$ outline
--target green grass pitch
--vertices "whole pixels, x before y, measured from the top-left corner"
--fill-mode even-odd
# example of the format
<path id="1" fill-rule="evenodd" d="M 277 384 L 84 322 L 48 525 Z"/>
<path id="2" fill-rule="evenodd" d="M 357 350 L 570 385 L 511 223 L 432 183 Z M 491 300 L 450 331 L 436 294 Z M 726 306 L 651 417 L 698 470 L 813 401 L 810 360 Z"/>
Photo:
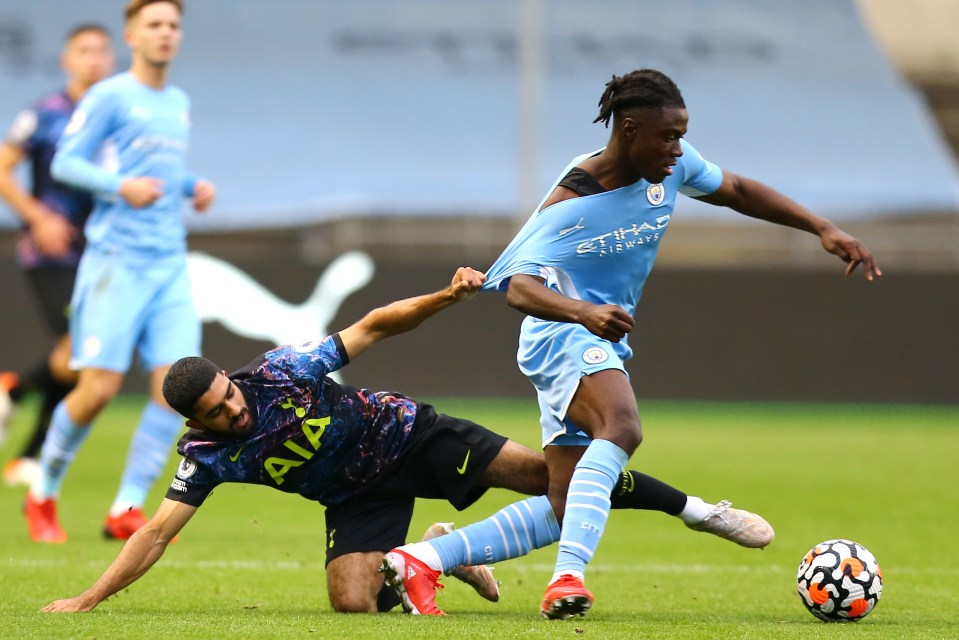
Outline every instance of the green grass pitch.
<path id="1" fill-rule="evenodd" d="M 746 550 L 709 535 L 689 531 L 677 519 L 649 512 L 614 512 L 597 556 L 588 569 L 587 583 L 598 599 L 586 618 L 565 622 L 541 622 L 537 610 L 555 556 L 555 546 L 496 567 L 503 594 L 498 605 L 481 600 L 467 587 L 449 578 L 437 601 L 451 616 L 443 619 L 416 619 L 399 613 L 345 616 L 331 613 L 325 590 L 323 513 L 317 504 L 262 487 L 220 486 L 151 573 L 89 614 L 49 615 L 37 611 L 52 599 L 75 595 L 93 581 L 114 557 L 119 545 L 100 538 L 100 525 L 114 493 L 142 398 L 125 397 L 108 410 L 83 448 L 66 481 L 59 512 L 71 541 L 59 547 L 31 544 L 20 514 L 22 490 L 0 488 L 0 637 L 99 638 L 513 638 L 954 638 L 959 636 L 959 494 L 959 407 L 764 405 L 699 403 L 641 403 L 646 439 L 630 464 L 707 500 L 732 499 L 736 505 L 762 513 L 776 527 L 777 539 L 766 551 Z M 795 593 L 795 573 L 802 555 L 817 542 L 834 537 L 852 538 L 876 553 L 886 578 L 882 600 L 866 620 L 855 624 L 825 625 L 805 611 Z M 539 430 L 534 401 L 434 400 L 438 410 L 472 419 L 535 448 Z M 458 514 L 443 502 L 420 501 L 410 533 L 415 538 L 434 520 L 454 520 L 459 526 L 482 518 L 515 499 L 515 494 L 495 490 L 468 511 Z M 4 457 L 9 457 L 34 413 L 27 406 L 16 416 Z M 173 459 L 147 505 L 154 509 L 174 471 Z"/>

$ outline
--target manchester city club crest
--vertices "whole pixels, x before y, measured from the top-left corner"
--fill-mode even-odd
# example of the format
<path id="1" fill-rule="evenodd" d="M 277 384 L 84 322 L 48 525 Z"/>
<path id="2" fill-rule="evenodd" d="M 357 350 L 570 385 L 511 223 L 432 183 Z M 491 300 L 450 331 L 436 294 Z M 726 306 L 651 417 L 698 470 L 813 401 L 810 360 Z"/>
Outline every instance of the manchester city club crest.
<path id="1" fill-rule="evenodd" d="M 583 354 L 583 360 L 588 364 L 596 364 L 601 363 L 608 359 L 609 355 L 605 350 L 599 347 L 589 347 Z"/>
<path id="2" fill-rule="evenodd" d="M 658 206 L 664 201 L 665 193 L 665 189 L 661 183 L 651 184 L 647 187 L 646 193 L 649 203 L 654 206 Z"/>

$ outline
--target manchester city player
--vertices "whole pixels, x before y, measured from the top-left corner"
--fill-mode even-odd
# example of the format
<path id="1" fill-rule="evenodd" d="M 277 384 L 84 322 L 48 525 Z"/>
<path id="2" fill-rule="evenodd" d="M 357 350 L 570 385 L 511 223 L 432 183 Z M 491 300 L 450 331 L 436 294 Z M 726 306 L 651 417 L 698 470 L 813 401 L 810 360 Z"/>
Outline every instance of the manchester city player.
<path id="1" fill-rule="evenodd" d="M 113 51 L 109 32 L 99 24 L 81 24 L 70 31 L 60 58 L 67 84 L 62 89 L 44 96 L 18 114 L 0 147 L 0 196 L 24 223 L 16 243 L 17 263 L 23 271 L 52 335 L 56 337 L 55 345 L 31 371 L 22 375 L 7 374 L 0 377 L 0 394 L 9 393 L 14 402 L 34 389 L 41 394 L 40 410 L 34 430 L 20 454 L 4 466 L 4 481 L 8 484 L 30 484 L 39 472 L 37 459 L 54 409 L 76 382 L 76 374 L 69 367 L 70 348 L 67 312 L 83 244 L 82 228 L 92 208 L 90 193 L 69 188 L 53 180 L 49 170 L 57 143 L 78 102 L 91 86 L 108 76 L 113 70 Z M 15 170 L 25 160 L 30 166 L 31 187 L 28 192 L 17 181 Z M 0 415 L 0 432 L 4 427 L 4 416 Z"/>
<path id="2" fill-rule="evenodd" d="M 646 68 L 612 79 L 605 87 L 596 121 L 613 126 L 607 147 L 573 159 L 524 227 L 488 271 L 485 288 L 507 291 L 507 303 L 528 315 L 522 325 L 517 362 L 537 390 L 549 478 L 549 507 L 562 524 L 557 562 L 540 610 L 546 618 L 567 618 L 587 611 L 594 599 L 583 583 L 585 566 L 593 556 L 606 525 L 610 492 L 628 459 L 643 438 L 636 403 L 623 363 L 633 355 L 626 339 L 634 325 L 635 308 L 669 222 L 677 193 L 819 236 L 824 249 L 845 261 L 847 276 L 861 264 L 868 281 L 882 274 L 868 249 L 831 223 L 763 184 L 720 169 L 704 159 L 684 138 L 689 118 L 680 91 L 667 75 Z M 443 548 L 452 535 L 426 544 L 440 550 L 420 558 L 391 553 L 394 564 L 428 559 L 429 569 L 462 562 L 462 548 Z M 428 609 L 433 589 L 416 585 L 412 585 Z M 715 518 L 738 518 L 723 503 Z M 712 505 L 688 504 L 690 510 L 712 511 Z M 467 538 L 472 530 L 468 526 L 457 533 Z M 501 557 L 510 557 L 512 550 L 504 549 Z"/>
<path id="3" fill-rule="evenodd" d="M 181 358 L 170 370 L 162 387 L 168 402 L 185 416 L 190 430 L 178 443 L 183 458 L 168 493 L 154 517 L 131 537 L 109 569 L 81 596 L 52 603 L 44 611 L 87 611 L 143 575 L 161 556 L 165 548 L 217 486 L 223 483 L 261 484 L 318 501 L 326 506 L 328 590 L 335 612 L 369 612 L 388 609 L 399 600 L 384 584 L 384 577 L 396 585 L 395 564 L 378 574 L 386 551 L 404 542 L 416 497 L 446 499 L 459 510 L 468 507 L 490 487 L 500 487 L 538 496 L 513 505 L 509 525 L 495 534 L 496 545 L 507 539 L 511 548 L 524 550 L 556 541 L 560 532 L 546 497 L 547 471 L 543 456 L 469 421 L 438 414 L 431 407 L 394 392 L 374 392 L 338 384 L 326 375 L 355 360 L 381 339 L 413 329 L 431 315 L 478 292 L 485 276 L 471 269 L 461 267 L 445 290 L 379 307 L 343 331 L 312 343 L 275 348 L 229 376 L 203 357 Z M 475 547 L 480 557 L 444 567 L 445 571 L 466 580 L 488 599 L 498 599 L 497 587 L 485 567 L 475 566 L 464 576 L 455 572 L 464 565 L 483 565 L 484 544 Z M 660 508 L 646 495 L 634 495 L 635 472 L 627 472 L 611 498 L 613 508 Z M 751 547 L 756 534 L 742 536 L 743 520 L 716 518 L 695 527 Z M 411 598 L 400 588 L 404 606 L 411 613 L 440 614 L 434 603 L 425 608 L 423 598 Z M 772 532 L 760 517 L 749 513 L 748 523 L 771 539 Z M 424 568 L 429 580 L 426 590 L 432 595 L 439 572 Z M 433 525 L 426 537 L 445 533 L 449 527 Z M 645 477 L 638 482 L 649 488 L 657 481 Z M 455 533 L 434 539 L 458 539 Z"/>
<path id="4" fill-rule="evenodd" d="M 121 484 L 103 528 L 107 537 L 125 539 L 146 521 L 141 507 L 152 484 L 162 469 L 181 420 L 166 404 L 159 389 L 171 362 L 199 352 L 200 326 L 192 301 L 185 257 L 185 229 L 181 216 L 181 204 L 186 197 L 200 213 L 210 208 L 216 192 L 213 185 L 186 171 L 184 162 L 189 138 L 189 98 L 179 89 L 167 84 L 168 71 L 180 45 L 180 0 L 134 0 L 127 6 L 124 37 L 132 52 L 131 70 L 93 86 L 78 106 L 65 131 L 51 169 L 56 179 L 94 193 L 96 206 L 85 227 L 87 247 L 80 264 L 72 301 L 70 332 L 73 338 L 72 365 L 80 371 L 77 386 L 56 409 L 41 454 L 41 474 L 28 493 L 25 512 L 32 540 L 53 543 L 65 542 L 67 536 L 57 521 L 55 505 L 65 473 L 95 418 L 119 390 L 135 349 L 151 378 L 151 398 L 134 435 Z"/>

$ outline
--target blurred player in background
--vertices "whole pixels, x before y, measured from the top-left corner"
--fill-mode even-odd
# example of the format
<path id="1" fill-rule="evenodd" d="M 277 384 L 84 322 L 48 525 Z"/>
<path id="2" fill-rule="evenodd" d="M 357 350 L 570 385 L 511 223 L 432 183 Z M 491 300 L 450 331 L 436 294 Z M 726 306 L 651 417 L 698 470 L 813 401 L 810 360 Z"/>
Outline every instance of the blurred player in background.
<path id="1" fill-rule="evenodd" d="M 91 194 L 56 183 L 49 172 L 58 141 L 78 102 L 91 86 L 112 73 L 114 60 L 110 34 L 104 27 L 94 24 L 82 24 L 74 28 L 67 37 L 61 57 L 61 66 L 66 76 L 66 87 L 43 97 L 17 115 L 0 148 L 0 196 L 23 222 L 17 242 L 17 259 L 37 300 L 44 319 L 56 339 L 55 347 L 34 369 L 22 375 L 6 372 L 0 375 L 0 397 L 0 416 L 0 440 L 12 413 L 11 398 L 14 403 L 28 392 L 37 391 L 41 396 L 40 412 L 33 431 L 19 455 L 4 466 L 4 481 L 8 484 L 31 484 L 39 470 L 37 459 L 54 409 L 76 382 L 76 373 L 69 368 L 70 351 L 67 312 L 83 244 L 82 228 L 93 206 Z M 28 193 L 17 181 L 14 170 L 25 160 L 30 164 L 31 188 Z"/>
<path id="2" fill-rule="evenodd" d="M 545 618 L 565 618 L 586 612 L 594 599 L 583 583 L 585 567 L 595 552 L 607 523 L 610 492 L 642 437 L 637 403 L 623 363 L 633 355 L 626 338 L 633 328 L 635 309 L 679 193 L 750 216 L 816 234 L 825 250 L 847 262 L 846 275 L 861 265 L 868 281 L 882 274 L 868 249 L 828 221 L 767 186 L 723 170 L 704 159 L 684 138 L 689 118 L 679 89 L 665 74 L 645 68 L 613 79 L 606 85 L 595 122 L 613 123 L 607 147 L 573 159 L 530 219 L 489 270 L 485 288 L 507 290 L 507 303 L 529 316 L 523 321 L 518 356 L 519 367 L 537 389 L 550 482 L 549 497 L 555 516 L 563 523 L 557 561 L 540 610 Z"/>
<path id="3" fill-rule="evenodd" d="M 93 86 L 78 106 L 63 135 L 51 168 L 56 179 L 94 193 L 96 206 L 85 227 L 87 247 L 81 260 L 73 295 L 70 331 L 73 340 L 72 365 L 80 371 L 77 385 L 56 409 L 40 457 L 41 474 L 27 495 L 25 513 L 32 540 L 55 543 L 67 540 L 56 516 L 56 504 L 64 474 L 90 429 L 92 421 L 117 393 L 136 349 L 142 367 L 150 373 L 150 399 L 133 438 L 121 484 L 104 526 L 106 537 L 126 539 L 146 521 L 142 508 L 149 490 L 165 464 L 182 420 L 166 405 L 161 392 L 162 380 L 173 361 L 200 352 L 200 324 L 192 302 L 186 263 L 186 232 L 180 212 L 184 197 L 201 213 L 213 203 L 216 188 L 185 170 L 190 125 L 188 96 L 167 83 L 168 70 L 180 46 L 182 3 L 178 0 L 134 0 L 127 5 L 124 38 L 132 53 L 131 70 Z"/>

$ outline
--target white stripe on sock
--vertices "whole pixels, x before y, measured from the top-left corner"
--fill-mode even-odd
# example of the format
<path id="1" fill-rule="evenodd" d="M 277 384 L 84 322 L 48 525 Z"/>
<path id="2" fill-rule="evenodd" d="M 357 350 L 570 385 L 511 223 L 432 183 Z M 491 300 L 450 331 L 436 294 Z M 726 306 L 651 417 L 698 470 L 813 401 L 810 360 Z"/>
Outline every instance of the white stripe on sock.
<path id="1" fill-rule="evenodd" d="M 567 516 L 570 511 L 577 508 L 586 509 L 590 509 L 601 513 L 608 518 L 608 511 L 596 506 L 588 504 L 581 503 L 577 503 L 573 504 L 566 504 L 566 510 Z"/>
<path id="2" fill-rule="evenodd" d="M 587 480 L 575 480 L 570 483 L 570 488 L 580 485 L 586 485 L 595 487 L 599 488 L 603 490 L 604 494 L 608 495 L 608 494 L 611 489 L 609 489 L 609 485 Z"/>
<path id="3" fill-rule="evenodd" d="M 528 543 L 528 549 L 532 550 L 534 548 L 534 544 L 525 519 L 515 503 L 510 505 L 510 506 L 516 513 L 519 520 L 521 524 L 526 538 Z"/>
<path id="4" fill-rule="evenodd" d="M 581 550 L 587 554 L 587 560 L 591 559 L 593 555 L 593 550 L 579 543 L 570 541 L 561 541 L 560 544 L 561 549 L 563 546 L 574 547 Z"/>
<path id="5" fill-rule="evenodd" d="M 467 559 L 468 563 L 472 563 L 473 560 L 471 552 L 471 548 L 468 537 L 460 530 L 454 530 L 454 532 L 460 536 L 464 542 L 465 546 L 465 556 Z"/>
<path id="6" fill-rule="evenodd" d="M 503 528 L 500 524 L 496 516 L 500 514 L 495 514 L 491 518 L 492 522 L 495 524 L 501 535 L 505 550 L 508 555 L 509 553 L 509 547 L 505 532 Z"/>
<path id="7" fill-rule="evenodd" d="M 598 501 L 603 502 L 607 504 L 611 504 L 609 497 L 602 494 L 587 492 L 571 492 L 567 494 L 567 499 L 571 496 L 582 496 L 591 497 Z"/>

